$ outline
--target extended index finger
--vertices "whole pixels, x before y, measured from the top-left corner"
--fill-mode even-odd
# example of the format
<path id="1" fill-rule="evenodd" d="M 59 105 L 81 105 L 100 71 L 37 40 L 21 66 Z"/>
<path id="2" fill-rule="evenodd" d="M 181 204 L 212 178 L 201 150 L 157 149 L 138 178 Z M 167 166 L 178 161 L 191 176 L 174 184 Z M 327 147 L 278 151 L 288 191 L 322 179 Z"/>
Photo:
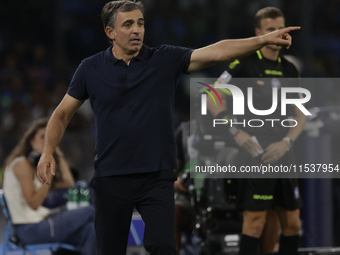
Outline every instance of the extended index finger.
<path id="1" fill-rule="evenodd" d="M 291 26 L 289 27 L 283 28 L 282 31 L 286 33 L 289 33 L 290 31 L 299 30 L 302 28 L 299 26 Z"/>

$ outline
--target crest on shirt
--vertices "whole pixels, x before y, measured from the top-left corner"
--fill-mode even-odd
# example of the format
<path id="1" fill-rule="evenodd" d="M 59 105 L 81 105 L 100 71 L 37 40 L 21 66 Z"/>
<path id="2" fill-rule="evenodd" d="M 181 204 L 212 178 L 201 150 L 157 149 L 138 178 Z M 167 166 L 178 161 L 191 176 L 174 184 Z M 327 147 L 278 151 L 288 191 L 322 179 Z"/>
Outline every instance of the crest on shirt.
<path id="1" fill-rule="evenodd" d="M 271 86 L 273 87 L 280 88 L 281 87 L 281 83 L 277 78 L 273 78 L 271 81 Z"/>

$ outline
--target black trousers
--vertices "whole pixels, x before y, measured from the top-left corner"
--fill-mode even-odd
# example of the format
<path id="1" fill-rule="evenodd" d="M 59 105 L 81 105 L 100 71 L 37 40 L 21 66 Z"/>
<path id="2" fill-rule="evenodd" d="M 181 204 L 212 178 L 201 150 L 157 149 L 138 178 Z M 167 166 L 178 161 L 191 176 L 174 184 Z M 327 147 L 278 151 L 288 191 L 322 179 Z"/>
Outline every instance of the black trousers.
<path id="1" fill-rule="evenodd" d="M 103 177 L 97 177 L 91 180 L 91 185 L 94 190 L 95 200 L 94 202 L 96 211 L 95 224 L 98 251 L 97 255 L 125 255 L 133 209 L 135 205 L 145 224 L 145 229 L 143 242 L 146 250 L 153 255 L 159 254 L 166 255 L 176 255 L 174 227 L 175 223 L 174 190 L 173 183 L 177 178 L 175 173 L 171 170 L 163 170 L 155 172 Z"/>

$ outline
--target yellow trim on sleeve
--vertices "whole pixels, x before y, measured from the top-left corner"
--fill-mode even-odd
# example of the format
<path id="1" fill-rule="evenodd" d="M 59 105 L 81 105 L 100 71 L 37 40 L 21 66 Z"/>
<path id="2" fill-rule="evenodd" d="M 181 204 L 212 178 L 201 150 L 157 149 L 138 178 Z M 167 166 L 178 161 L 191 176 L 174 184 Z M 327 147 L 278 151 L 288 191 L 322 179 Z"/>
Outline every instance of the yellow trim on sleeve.
<path id="1" fill-rule="evenodd" d="M 229 64 L 229 68 L 232 69 L 234 69 L 236 65 L 240 64 L 240 61 L 237 59 L 235 60 L 231 63 Z"/>
<path id="2" fill-rule="evenodd" d="M 259 59 L 261 60 L 263 58 L 261 53 L 260 50 L 257 50 L 256 52 L 258 56 Z"/>

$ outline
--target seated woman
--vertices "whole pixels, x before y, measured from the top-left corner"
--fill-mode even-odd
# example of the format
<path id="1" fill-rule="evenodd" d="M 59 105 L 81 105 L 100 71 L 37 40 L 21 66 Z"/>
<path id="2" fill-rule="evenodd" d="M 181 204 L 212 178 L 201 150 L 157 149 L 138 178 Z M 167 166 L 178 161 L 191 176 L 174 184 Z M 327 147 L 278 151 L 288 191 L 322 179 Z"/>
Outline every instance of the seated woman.
<path id="1" fill-rule="evenodd" d="M 22 244 L 28 244 L 60 242 L 70 244 L 77 247 L 81 255 L 91 255 L 96 254 L 96 242 L 94 224 L 94 210 L 92 206 L 66 211 L 56 214 L 51 214 L 48 208 L 41 206 L 50 189 L 50 186 L 39 182 L 36 174 L 36 165 L 32 159 L 32 154 L 41 154 L 43 150 L 45 129 L 47 124 L 48 119 L 40 119 L 33 122 L 31 126 L 24 134 L 22 138 L 7 158 L 5 163 L 4 180 L 3 187 L 16 236 Z M 74 181 L 69 168 L 60 150 L 61 149 L 57 149 L 55 154 L 56 160 L 59 170 L 60 176 L 56 178 L 50 174 L 49 177 L 55 188 L 66 188 L 73 185 Z"/>

